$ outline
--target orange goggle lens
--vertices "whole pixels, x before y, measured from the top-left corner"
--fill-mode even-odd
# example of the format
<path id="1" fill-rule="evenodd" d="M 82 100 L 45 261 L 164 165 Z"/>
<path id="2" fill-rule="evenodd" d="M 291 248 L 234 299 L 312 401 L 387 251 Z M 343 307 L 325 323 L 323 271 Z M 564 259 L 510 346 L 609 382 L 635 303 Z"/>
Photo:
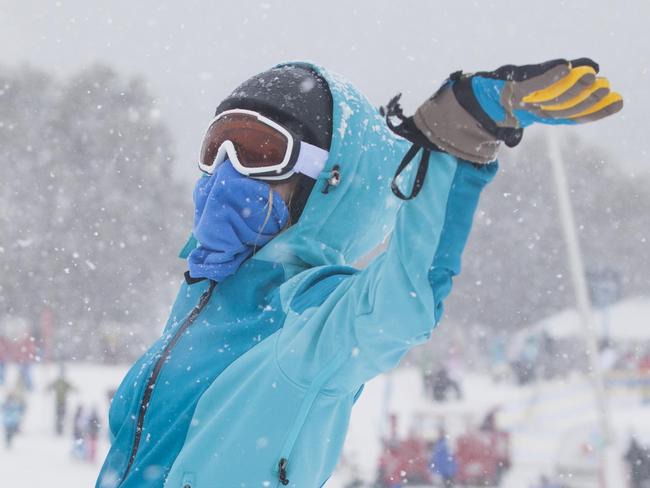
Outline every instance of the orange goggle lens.
<path id="1" fill-rule="evenodd" d="M 286 156 L 289 144 L 286 136 L 274 128 L 259 120 L 254 115 L 240 114 L 226 114 L 213 122 L 208 129 L 203 140 L 200 156 L 202 165 L 208 167 L 214 164 L 218 150 L 225 141 L 230 141 L 234 147 L 241 165 L 248 168 L 263 168 L 276 166 L 282 163 Z"/>

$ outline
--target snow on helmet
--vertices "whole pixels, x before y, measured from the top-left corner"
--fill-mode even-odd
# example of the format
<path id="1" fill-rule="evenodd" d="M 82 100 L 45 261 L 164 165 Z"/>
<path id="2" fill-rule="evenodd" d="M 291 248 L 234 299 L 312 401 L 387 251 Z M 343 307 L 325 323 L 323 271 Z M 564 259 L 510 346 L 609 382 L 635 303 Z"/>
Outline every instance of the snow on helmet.
<path id="1" fill-rule="evenodd" d="M 332 133 L 332 97 L 328 84 L 323 78 L 307 65 L 299 64 L 289 64 L 276 67 L 251 77 L 240 85 L 217 106 L 215 115 L 234 108 L 254 110 L 289 128 L 301 136 L 304 141 L 326 150 L 330 148 Z"/>

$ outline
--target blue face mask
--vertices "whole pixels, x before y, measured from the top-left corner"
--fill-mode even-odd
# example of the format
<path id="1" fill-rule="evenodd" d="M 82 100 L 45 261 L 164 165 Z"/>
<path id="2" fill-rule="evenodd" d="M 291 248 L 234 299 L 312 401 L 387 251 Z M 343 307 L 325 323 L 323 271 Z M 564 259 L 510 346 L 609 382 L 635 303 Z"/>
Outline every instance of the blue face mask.
<path id="1" fill-rule="evenodd" d="M 278 193 L 271 190 L 265 182 L 243 176 L 234 169 L 229 161 L 224 161 L 213 175 L 202 177 L 195 186 L 194 195 L 195 210 L 193 234 L 199 244 L 188 256 L 189 271 L 192 278 L 207 278 L 218 282 L 235 273 L 242 263 L 258 249 L 267 243 L 283 229 L 289 219 L 289 212 L 284 202 Z"/>

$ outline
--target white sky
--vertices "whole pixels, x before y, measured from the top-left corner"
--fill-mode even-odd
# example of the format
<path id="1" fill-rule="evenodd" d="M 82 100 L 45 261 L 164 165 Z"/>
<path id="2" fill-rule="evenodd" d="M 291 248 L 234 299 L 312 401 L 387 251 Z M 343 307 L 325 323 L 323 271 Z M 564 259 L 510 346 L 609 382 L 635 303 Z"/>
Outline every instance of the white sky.
<path id="1" fill-rule="evenodd" d="M 523 64 L 561 57 L 591 56 L 601 64 L 602 72 L 625 97 L 626 108 L 615 118 L 572 130 L 620 155 L 620 162 L 628 169 L 647 171 L 650 148 L 647 117 L 650 112 L 650 2 L 646 0 L 511 1 L 507 0 L 473 1 L 409 1 L 381 0 L 310 2 L 268 0 L 261 2 L 126 0 L 101 1 L 67 0 L 56 1 L 0 0 L 0 64 L 16 65 L 23 61 L 63 75 L 96 61 L 109 63 L 128 75 L 142 75 L 147 79 L 176 140 L 177 172 L 188 179 L 196 175 L 196 155 L 200 137 L 218 102 L 245 78 L 286 59 L 311 59 L 352 79 L 377 105 L 385 103 L 395 92 L 402 91 L 407 112 L 412 111 L 451 71 L 492 69 L 506 63 Z"/>

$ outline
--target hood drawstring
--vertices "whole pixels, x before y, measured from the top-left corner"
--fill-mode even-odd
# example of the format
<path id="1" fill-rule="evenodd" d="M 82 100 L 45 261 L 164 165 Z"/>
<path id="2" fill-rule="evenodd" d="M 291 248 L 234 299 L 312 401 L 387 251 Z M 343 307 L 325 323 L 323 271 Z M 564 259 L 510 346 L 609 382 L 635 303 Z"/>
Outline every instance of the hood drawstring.
<path id="1" fill-rule="evenodd" d="M 399 102 L 402 93 L 399 93 L 390 100 L 386 106 L 379 109 L 381 115 L 385 117 L 387 125 L 393 132 L 410 141 L 413 143 L 410 149 L 406 153 L 396 171 L 391 182 L 391 190 L 397 197 L 403 200 L 409 200 L 416 197 L 420 191 L 424 183 L 429 162 L 429 156 L 431 151 L 443 152 L 439 147 L 431 143 L 420 131 L 415 125 L 413 118 L 404 116 L 402 108 Z M 401 191 L 397 183 L 397 179 L 402 172 L 414 158 L 420 149 L 422 149 L 422 153 L 414 182 L 410 192 L 408 196 Z M 393 124 L 391 117 L 397 117 L 401 122 L 397 125 Z"/>

